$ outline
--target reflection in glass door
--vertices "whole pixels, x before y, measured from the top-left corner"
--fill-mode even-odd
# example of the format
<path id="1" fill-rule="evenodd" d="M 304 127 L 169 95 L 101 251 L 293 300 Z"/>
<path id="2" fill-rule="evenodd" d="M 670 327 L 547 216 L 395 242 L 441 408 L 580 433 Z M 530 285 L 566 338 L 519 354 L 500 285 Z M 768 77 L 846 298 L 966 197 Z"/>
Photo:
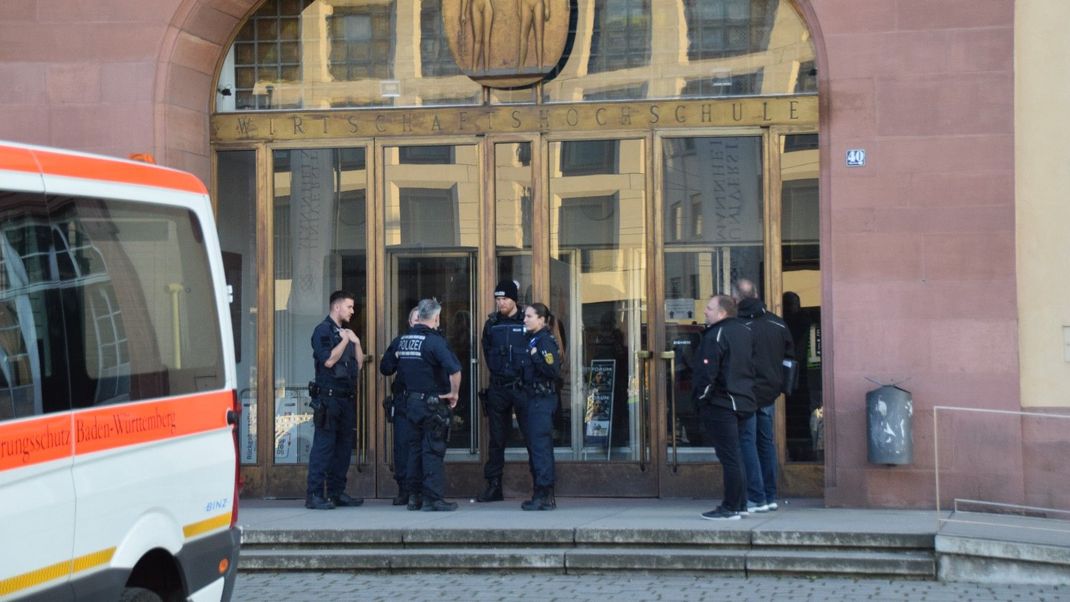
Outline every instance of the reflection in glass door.
<path id="1" fill-rule="evenodd" d="M 536 301 L 534 297 L 532 253 L 533 209 L 533 159 L 531 142 L 502 142 L 493 144 L 494 153 L 495 283 L 507 279 L 517 282 L 521 307 Z M 527 452 L 524 440 L 519 429 L 519 422 L 514 415 L 506 446 L 506 461 L 527 461 Z M 485 319 L 481 317 L 476 326 L 481 329 Z"/>
<path id="2" fill-rule="evenodd" d="M 348 325 L 363 341 L 367 341 L 367 272 L 366 203 L 368 184 L 365 147 L 280 150 L 273 151 L 274 309 L 274 423 L 275 429 L 274 464 L 294 466 L 295 470 L 273 476 L 272 490 L 277 496 L 303 492 L 305 473 L 313 432 L 307 383 L 315 378 L 309 338 L 314 328 L 327 315 L 329 294 L 342 288 L 356 294 L 354 316 Z M 350 471 L 361 471 L 365 462 L 368 439 L 366 403 L 358 398 L 357 459 Z M 371 494 L 370 482 L 350 489 L 365 496 Z M 358 382 L 358 395 L 362 396 L 367 388 Z"/>
<path id="3" fill-rule="evenodd" d="M 646 159 L 644 139 L 627 140 L 592 140 L 552 142 L 549 146 L 550 252 L 550 309 L 560 318 L 563 342 L 567 352 L 563 372 L 562 411 L 555 437 L 557 458 L 590 461 L 639 461 L 646 450 L 640 435 L 644 418 L 639 396 L 637 351 L 645 348 L 647 332 L 646 233 Z"/>
<path id="4" fill-rule="evenodd" d="M 716 457 L 698 419 L 698 408 L 691 396 L 692 357 L 704 327 L 703 309 L 709 297 L 717 293 L 731 294 L 733 281 L 743 277 L 762 284 L 764 276 L 763 249 L 762 140 L 760 136 L 725 137 L 663 138 L 663 231 L 664 318 L 667 350 L 664 356 L 672 370 L 666 388 L 667 459 L 670 464 L 713 461 Z"/>
<path id="5" fill-rule="evenodd" d="M 384 344 L 406 328 L 409 311 L 423 298 L 437 298 L 442 305 L 441 330 L 462 365 L 462 378 L 459 401 L 454 413 L 447 453 L 447 460 L 478 461 L 478 405 L 475 400 L 477 378 L 476 337 L 472 313 L 475 309 L 476 273 L 481 227 L 480 205 L 481 201 L 480 158 L 479 147 L 473 144 L 452 145 L 391 146 L 383 148 L 384 166 L 384 218 L 386 316 Z"/>

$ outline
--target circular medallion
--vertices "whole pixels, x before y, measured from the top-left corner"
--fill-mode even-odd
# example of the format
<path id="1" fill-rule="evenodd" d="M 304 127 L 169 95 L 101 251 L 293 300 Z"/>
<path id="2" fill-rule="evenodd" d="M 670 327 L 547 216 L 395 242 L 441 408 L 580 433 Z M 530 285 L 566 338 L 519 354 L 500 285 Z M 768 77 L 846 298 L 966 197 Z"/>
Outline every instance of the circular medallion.
<path id="1" fill-rule="evenodd" d="M 561 58 L 567 41 L 570 8 L 568 0 L 442 0 L 442 14 L 444 29 L 452 55 L 463 72 L 472 79 L 485 86 L 496 88 L 514 88 L 532 84 L 541 80 L 555 67 Z"/>

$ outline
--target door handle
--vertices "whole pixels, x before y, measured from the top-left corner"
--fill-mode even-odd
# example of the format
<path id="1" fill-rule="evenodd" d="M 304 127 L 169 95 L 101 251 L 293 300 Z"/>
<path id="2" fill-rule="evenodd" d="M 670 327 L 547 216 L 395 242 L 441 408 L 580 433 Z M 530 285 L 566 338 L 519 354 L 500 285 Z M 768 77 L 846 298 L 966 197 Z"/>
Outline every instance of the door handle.
<path id="1" fill-rule="evenodd" d="M 677 411 L 675 393 L 675 361 L 676 353 L 671 350 L 659 353 L 659 358 L 669 362 L 669 367 L 667 375 L 669 386 L 670 426 L 672 449 L 672 473 L 677 473 L 679 464 L 678 457 L 678 443 L 676 426 L 677 420 Z"/>
<path id="2" fill-rule="evenodd" d="M 649 350 L 639 350 L 634 353 L 638 362 L 640 401 L 640 428 L 639 461 L 640 470 L 645 472 L 646 468 L 649 445 L 648 415 L 649 401 L 649 390 L 648 361 L 654 354 Z"/>
<path id="3" fill-rule="evenodd" d="M 367 429 L 369 412 L 367 403 L 368 397 L 369 380 L 367 368 L 366 367 L 374 362 L 374 354 L 366 354 L 363 358 L 362 380 L 358 395 L 357 429 L 356 433 L 357 441 L 357 464 L 356 468 L 358 472 L 363 472 L 363 468 L 367 463 L 367 447 L 369 436 Z"/>

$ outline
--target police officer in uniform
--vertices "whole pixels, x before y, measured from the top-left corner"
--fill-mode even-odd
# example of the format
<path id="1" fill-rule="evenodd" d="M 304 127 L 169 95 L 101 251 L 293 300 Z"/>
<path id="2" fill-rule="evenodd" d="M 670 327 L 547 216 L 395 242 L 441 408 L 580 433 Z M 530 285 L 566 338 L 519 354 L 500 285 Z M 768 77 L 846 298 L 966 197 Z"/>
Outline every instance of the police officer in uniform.
<path id="1" fill-rule="evenodd" d="M 391 385 L 391 394 L 384 402 L 387 421 L 392 423 L 394 431 L 393 452 L 394 477 L 398 488 L 398 493 L 392 500 L 392 505 L 404 505 L 408 503 L 407 477 L 408 451 L 412 434 L 405 419 L 405 389 L 404 382 L 400 376 L 396 376 Z M 390 343 L 379 365 L 380 373 L 387 376 L 397 373 L 397 345 L 401 338 L 400 334 Z M 418 311 L 415 307 L 409 312 L 408 325 L 410 329 L 416 324 Z"/>
<path id="2" fill-rule="evenodd" d="M 396 345 L 397 373 L 405 384 L 404 417 L 407 428 L 411 429 L 406 474 L 409 510 L 440 511 L 456 510 L 457 504 L 443 500 L 445 480 L 443 459 L 445 455 L 452 408 L 457 404 L 461 378 L 461 365 L 438 330 L 440 319 L 441 305 L 433 299 L 422 299 L 417 306 L 417 322 L 406 334 L 399 337 Z"/>
<path id="3" fill-rule="evenodd" d="M 503 501 L 502 482 L 505 449 L 512 427 L 512 415 L 515 410 L 521 430 L 527 440 L 520 404 L 524 398 L 521 379 L 525 368 L 530 365 L 530 357 L 527 351 L 528 338 L 525 332 L 523 311 L 518 306 L 518 284 L 511 280 L 501 280 L 494 290 L 496 311 L 489 315 L 484 325 L 481 341 L 484 360 L 490 373 L 490 385 L 484 396 L 484 411 L 487 418 L 489 435 L 488 456 L 484 469 L 484 475 L 487 482 L 486 489 L 476 498 L 480 502 Z M 529 447 L 529 465 L 531 456 Z"/>
<path id="4" fill-rule="evenodd" d="M 309 385 L 313 411 L 314 435 L 309 460 L 305 506 L 310 509 L 325 510 L 341 506 L 361 506 L 363 499 L 350 496 L 345 491 L 348 470 L 354 447 L 356 423 L 355 390 L 357 376 L 363 361 L 363 351 L 359 339 L 352 330 L 342 327 L 353 317 L 355 296 L 351 292 L 339 290 L 331 293 L 329 315 L 314 329 L 311 339 L 315 369 L 315 380 Z"/>
<path id="5" fill-rule="evenodd" d="M 526 352 L 531 362 L 524 367 L 522 379 L 525 396 L 520 410 L 524 413 L 534 493 L 532 498 L 521 505 L 524 511 L 553 510 L 556 506 L 554 494 L 553 415 L 558 403 L 557 392 L 560 369 L 560 355 L 557 343 L 551 333 L 555 319 L 545 304 L 535 303 L 525 309 L 524 326 L 531 333 Z"/>

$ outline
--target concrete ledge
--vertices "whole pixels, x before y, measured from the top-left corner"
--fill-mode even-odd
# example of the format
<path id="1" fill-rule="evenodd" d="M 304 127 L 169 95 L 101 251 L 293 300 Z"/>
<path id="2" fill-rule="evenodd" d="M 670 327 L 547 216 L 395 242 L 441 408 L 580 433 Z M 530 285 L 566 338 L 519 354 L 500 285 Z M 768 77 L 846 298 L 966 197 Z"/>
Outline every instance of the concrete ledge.
<path id="1" fill-rule="evenodd" d="M 323 571 L 342 570 L 388 570 L 390 566 L 390 558 L 378 551 L 362 550 L 252 550 L 242 549 L 239 556 L 238 570 L 291 571 L 319 570 Z"/>
<path id="2" fill-rule="evenodd" d="M 937 560 L 938 568 L 937 577 L 942 581 L 950 581 L 995 584 L 1052 585 L 1070 585 L 1070 566 L 1001 558 L 970 556 L 964 556 L 953 554 L 938 554 Z"/>
<path id="3" fill-rule="evenodd" d="M 573 545 L 575 532 L 571 528 L 561 529 L 501 529 L 449 528 L 447 529 L 415 529 L 407 531 L 403 534 L 403 542 L 407 545 L 441 544 L 484 546 L 506 544 L 530 544 L 535 546 L 549 544 Z"/>
<path id="4" fill-rule="evenodd" d="M 861 575 L 885 575 L 892 576 L 933 578 L 935 574 L 935 564 L 932 554 L 924 552 L 903 552 L 889 553 L 844 551 L 838 552 L 800 551 L 788 550 L 749 551 L 746 556 L 746 566 L 748 573 L 782 573 L 824 575 L 846 574 Z"/>
<path id="5" fill-rule="evenodd" d="M 453 569 L 476 570 L 563 570 L 565 565 L 564 551 L 536 550 L 524 551 L 497 549 L 465 550 L 451 550 L 445 549 L 435 552 L 414 552 L 394 554 L 389 558 L 391 570 L 432 570 Z"/>
<path id="6" fill-rule="evenodd" d="M 948 554 L 989 558 L 1057 564 L 1066 566 L 1070 571 L 1070 546 L 1056 546 L 1018 541 L 992 540 L 983 538 L 937 535 L 935 539 L 935 549 L 938 554 Z M 1067 534 L 1068 544 L 1070 544 L 1070 534 Z"/>
<path id="7" fill-rule="evenodd" d="M 397 529 L 254 529 L 244 528 L 242 535 L 242 545 L 325 545 L 336 546 L 340 543 L 350 543 L 355 546 L 372 545 L 399 545 L 403 543 L 406 531 Z"/>
<path id="8" fill-rule="evenodd" d="M 785 546 L 842 548 L 846 547 L 863 548 L 887 548 L 932 550 L 934 541 L 932 534 L 912 533 L 846 532 L 822 531 L 787 531 L 758 529 L 752 532 L 751 541 L 754 546 Z"/>
<path id="9" fill-rule="evenodd" d="M 568 551 L 565 555 L 565 565 L 570 572 L 575 571 L 625 570 L 630 571 L 696 571 L 733 572 L 743 576 L 745 570 L 745 561 L 742 552 L 729 550 L 702 551 L 650 550 L 583 549 Z"/>
<path id="10" fill-rule="evenodd" d="M 574 536 L 576 544 L 607 545 L 628 545 L 643 544 L 664 546 L 669 545 L 687 546 L 724 545 L 747 546 L 751 541 L 751 532 L 745 529 L 701 530 L 660 529 L 623 529 L 577 528 Z"/>

